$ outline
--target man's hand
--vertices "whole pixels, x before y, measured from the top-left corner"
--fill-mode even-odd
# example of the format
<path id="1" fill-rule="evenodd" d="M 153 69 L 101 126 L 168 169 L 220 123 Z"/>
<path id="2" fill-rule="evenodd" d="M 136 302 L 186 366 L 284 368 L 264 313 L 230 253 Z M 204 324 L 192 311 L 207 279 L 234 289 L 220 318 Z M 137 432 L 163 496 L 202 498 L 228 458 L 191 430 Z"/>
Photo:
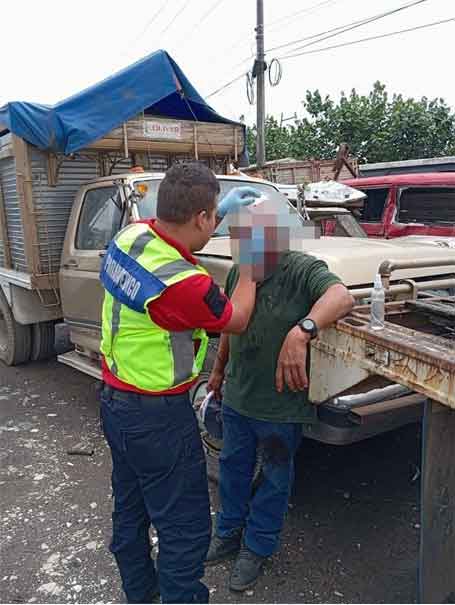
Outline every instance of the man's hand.
<path id="1" fill-rule="evenodd" d="M 231 189 L 218 204 L 217 209 L 217 215 L 219 219 L 224 218 L 229 212 L 234 211 L 243 206 L 248 206 L 261 197 L 261 192 L 253 187 L 247 186 L 242 186 Z"/>
<path id="2" fill-rule="evenodd" d="M 282 392 L 285 384 L 294 392 L 301 391 L 308 387 L 308 380 L 306 370 L 307 347 L 310 340 L 310 336 L 302 331 L 298 325 L 290 330 L 285 339 L 279 355 L 276 372 L 276 387 L 278 392 Z"/>
<path id="3" fill-rule="evenodd" d="M 211 373 L 208 380 L 207 388 L 208 392 L 213 391 L 216 399 L 221 400 L 222 398 L 221 389 L 224 379 L 224 373 L 219 371 L 214 368 Z"/>

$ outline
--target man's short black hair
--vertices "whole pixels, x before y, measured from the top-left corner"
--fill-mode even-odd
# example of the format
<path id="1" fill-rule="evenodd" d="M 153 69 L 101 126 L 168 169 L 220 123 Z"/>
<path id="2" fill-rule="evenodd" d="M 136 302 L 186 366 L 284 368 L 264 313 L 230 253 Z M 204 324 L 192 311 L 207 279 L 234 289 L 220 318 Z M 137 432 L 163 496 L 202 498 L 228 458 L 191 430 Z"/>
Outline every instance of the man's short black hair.
<path id="1" fill-rule="evenodd" d="M 204 210 L 211 213 L 216 205 L 216 197 L 220 191 L 220 186 L 213 172 L 201 162 L 193 162 L 174 164 L 167 172 L 158 190 L 157 207 L 157 218 L 167 222 L 181 224 L 187 223 L 193 216 Z"/>

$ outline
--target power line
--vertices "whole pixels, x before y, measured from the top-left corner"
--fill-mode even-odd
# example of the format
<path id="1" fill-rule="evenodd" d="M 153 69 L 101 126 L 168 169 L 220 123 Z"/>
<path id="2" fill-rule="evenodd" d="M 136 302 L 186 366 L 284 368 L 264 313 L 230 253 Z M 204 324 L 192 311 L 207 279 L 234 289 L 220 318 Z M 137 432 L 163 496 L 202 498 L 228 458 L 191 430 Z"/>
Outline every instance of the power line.
<path id="1" fill-rule="evenodd" d="M 415 1 L 388 11 L 381 13 L 352 22 L 321 32 L 298 39 L 279 45 L 265 49 L 267 53 L 293 45 L 306 40 L 311 40 L 313 41 L 291 50 L 295 51 L 316 44 L 325 40 L 339 35 L 393 14 L 412 7 L 427 1 L 428 0 L 415 0 Z M 251 56 L 234 65 L 234 68 L 243 64 L 250 60 L 255 55 L 249 55 Z"/>
<path id="2" fill-rule="evenodd" d="M 336 36 L 351 30 L 373 22 L 415 6 L 428 0 L 416 0 L 407 4 L 385 12 L 381 13 L 353 22 L 348 23 L 321 33 L 299 39 L 277 46 L 267 49 L 267 52 L 271 52 L 279 49 L 284 48 L 309 39 L 314 41 L 300 47 L 295 47 L 294 51 L 298 50 Z M 317 36 L 318 40 L 314 40 Z"/>
<path id="3" fill-rule="evenodd" d="M 299 15 L 305 14 L 339 0 L 325 0 L 307 8 L 295 12 L 274 21 L 269 24 L 266 23 L 265 26 L 266 31 L 270 31 L 270 29 L 275 29 L 274 24 L 278 24 L 288 20 Z M 234 68 L 244 64 L 254 57 L 256 53 L 251 53 L 248 57 L 237 63 L 233 66 Z M 242 39 L 243 36 L 237 40 L 237 41 L 229 50 L 235 48 Z M 267 53 L 271 49 L 266 49 Z"/>
<path id="4" fill-rule="evenodd" d="M 183 41 L 182 45 L 186 45 L 191 38 L 197 26 L 200 26 L 225 0 L 219 0 L 213 4 L 202 16 L 199 20 L 183 37 Z"/>
<path id="5" fill-rule="evenodd" d="M 360 39 L 326 47 L 282 56 L 281 59 L 288 59 L 310 54 L 314 54 L 321 52 L 353 45 L 368 41 L 371 41 L 405 33 L 416 31 L 455 21 L 455 17 L 450 18 L 408 28 L 374 36 L 371 36 Z M 217 94 L 246 75 L 243 73 L 210 94 L 205 98 L 208 98 Z"/>
<path id="6" fill-rule="evenodd" d="M 186 0 L 186 1 L 177 12 L 168 24 L 160 33 L 160 35 L 162 35 L 167 32 L 176 20 L 184 11 L 186 9 L 190 2 L 190 0 Z"/>
<path id="7" fill-rule="evenodd" d="M 199 22 L 199 25 L 209 17 L 220 5 L 224 0 L 218 0 L 213 6 L 206 11 L 206 12 L 201 18 Z"/>
<path id="8" fill-rule="evenodd" d="M 370 23 L 425 2 L 426 0 L 415 0 L 407 4 L 361 20 L 353 22 L 316 34 L 274 47 L 265 50 L 268 52 L 289 46 L 309 39 L 314 40 L 305 45 L 298 47 L 292 50 L 299 50 L 346 32 L 366 24 Z M 229 82 L 210 94 L 209 96 L 214 96 L 243 77 L 244 72 Z M 233 67 L 241 65 L 252 58 L 253 55 Z M 291 55 L 284 55 L 277 58 L 290 58 Z M 331 34 L 326 36 L 325 34 Z"/>
<path id="9" fill-rule="evenodd" d="M 153 15 L 149 21 L 148 21 L 143 29 L 136 39 L 136 43 L 139 41 L 153 23 L 166 5 L 167 5 L 167 1 L 166 1 L 162 3 L 158 9 Z"/>
<path id="10" fill-rule="evenodd" d="M 245 76 L 246 74 L 244 71 L 243 73 L 233 79 L 208 95 L 205 96 L 206 99 L 216 95 L 220 92 L 227 88 Z"/>
<path id="11" fill-rule="evenodd" d="M 145 34 L 150 27 L 154 22 L 158 16 L 166 6 L 169 1 L 165 0 L 158 9 L 147 22 L 146 24 L 139 34 L 134 39 L 129 45 L 128 47 L 123 50 L 120 54 L 121 57 L 126 54 L 130 50 L 135 47 L 140 40 Z"/>
<path id="12" fill-rule="evenodd" d="M 337 1 L 339 0 L 324 0 L 309 7 L 300 10 L 280 18 L 274 21 L 265 24 L 265 26 L 268 31 L 271 29 L 275 29 L 275 26 L 283 22 L 286 22 L 293 18 L 303 14 L 306 14 L 320 8 Z"/>
<path id="13" fill-rule="evenodd" d="M 285 55 L 280 59 L 287 59 L 315 53 L 322 52 L 343 47 L 357 44 L 362 42 L 380 39 L 396 35 L 415 31 L 455 21 L 455 17 L 447 19 L 433 22 L 413 27 L 368 37 L 322 48 L 302 52 L 294 54 Z"/>
<path id="14" fill-rule="evenodd" d="M 271 29 L 275 29 L 274 25 L 288 20 L 298 15 L 305 14 L 328 4 L 338 1 L 339 0 L 323 0 L 323 1 L 311 6 L 306 8 L 287 15 L 269 23 L 264 24 L 267 31 Z M 235 48 L 238 47 L 240 42 L 244 41 L 244 44 L 247 44 L 245 37 L 246 32 L 236 40 L 226 51 L 228 53 Z M 248 61 L 256 55 L 253 52 L 249 57 L 237 63 L 234 67 L 242 64 Z"/>

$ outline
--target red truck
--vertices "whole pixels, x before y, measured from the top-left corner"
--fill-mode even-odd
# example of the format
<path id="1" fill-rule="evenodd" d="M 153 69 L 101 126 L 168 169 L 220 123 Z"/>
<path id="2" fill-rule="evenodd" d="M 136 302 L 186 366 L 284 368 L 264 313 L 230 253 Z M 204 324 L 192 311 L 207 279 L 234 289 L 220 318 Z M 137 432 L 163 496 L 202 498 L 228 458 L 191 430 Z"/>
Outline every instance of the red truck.
<path id="1" fill-rule="evenodd" d="M 344 180 L 343 183 L 365 192 L 368 195 L 363 207 L 359 212 L 358 220 L 369 237 L 392 238 L 413 235 L 450 236 L 455 237 L 455 172 L 424 173 L 389 175 Z M 324 231 L 328 236 L 334 232 L 335 225 L 333 221 L 327 221 Z"/>

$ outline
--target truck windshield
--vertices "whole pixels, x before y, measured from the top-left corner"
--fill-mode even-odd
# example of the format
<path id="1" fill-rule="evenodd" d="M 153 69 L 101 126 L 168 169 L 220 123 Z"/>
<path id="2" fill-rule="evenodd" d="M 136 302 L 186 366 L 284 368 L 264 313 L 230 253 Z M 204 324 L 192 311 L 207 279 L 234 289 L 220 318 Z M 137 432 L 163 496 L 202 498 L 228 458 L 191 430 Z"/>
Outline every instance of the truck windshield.
<path id="1" fill-rule="evenodd" d="M 135 181 L 134 186 L 136 193 L 140 196 L 137 205 L 141 219 L 156 218 L 157 193 L 161 181 L 157 179 L 147 180 Z M 251 186 L 259 190 L 265 196 L 270 199 L 279 203 L 286 204 L 288 203 L 286 198 L 272 186 L 265 183 L 225 179 L 219 178 L 220 188 L 220 199 L 226 195 L 232 188 L 242 186 Z M 228 235 L 228 225 L 226 221 L 222 221 L 218 226 L 215 236 L 223 236 Z"/>

